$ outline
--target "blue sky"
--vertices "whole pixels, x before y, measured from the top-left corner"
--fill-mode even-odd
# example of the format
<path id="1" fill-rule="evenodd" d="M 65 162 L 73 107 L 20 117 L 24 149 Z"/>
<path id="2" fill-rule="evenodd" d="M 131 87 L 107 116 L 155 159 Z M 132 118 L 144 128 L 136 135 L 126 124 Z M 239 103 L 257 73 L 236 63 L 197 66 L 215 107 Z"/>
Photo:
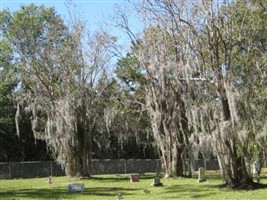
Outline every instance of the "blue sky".
<path id="1" fill-rule="evenodd" d="M 81 11 L 85 16 L 86 17 L 98 17 L 100 13 L 106 16 L 113 12 L 113 8 L 116 4 L 120 4 L 125 3 L 125 0 L 72 0 L 72 2 L 76 4 Z M 67 9 L 65 5 L 67 1 L 65 0 L 0 0 L 1 4 L 1 9 L 9 8 L 12 11 L 16 10 L 20 8 L 20 5 L 26 5 L 28 4 L 33 3 L 37 5 L 41 5 L 42 4 L 49 7 L 55 7 L 59 14 L 64 15 L 68 14 L 67 13 Z"/>
<path id="2" fill-rule="evenodd" d="M 77 8 L 79 12 L 79 15 L 88 21 L 91 26 L 93 26 L 103 20 L 108 18 L 113 15 L 114 10 L 114 6 L 117 4 L 122 4 L 126 2 L 123 0 L 72 0 L 73 3 L 76 4 Z M 68 9 L 66 5 L 67 1 L 65 0 L 0 0 L 1 4 L 1 9 L 5 9 L 7 8 L 12 12 L 19 9 L 21 4 L 22 5 L 26 5 L 32 3 L 36 4 L 37 5 L 42 5 L 42 4 L 48 7 L 55 7 L 56 11 L 64 18 L 68 18 Z"/>
<path id="3" fill-rule="evenodd" d="M 78 16 L 87 21 L 87 27 L 90 32 L 92 32 L 98 29 L 100 24 L 105 31 L 108 31 L 111 35 L 115 35 L 118 39 L 117 43 L 120 47 L 121 54 L 124 55 L 128 52 L 131 46 L 131 42 L 127 35 L 117 28 L 107 25 L 108 21 L 112 21 L 112 15 L 114 18 L 115 7 L 117 4 L 122 5 L 127 4 L 126 0 L 71 0 L 76 5 L 77 9 Z M 54 7 L 57 13 L 62 16 L 63 19 L 67 21 L 69 16 L 67 4 L 67 0 L 0 0 L 0 9 L 8 9 L 12 12 L 20 9 L 21 5 L 27 5 L 33 3 L 36 5 L 43 5 L 47 7 Z M 133 33 L 139 33 L 144 27 L 135 15 L 129 15 L 129 23 L 131 27 Z M 111 66 L 116 66 L 115 65 L 118 58 L 114 57 L 111 62 Z M 113 67 L 109 68 L 113 72 Z"/>
<path id="4" fill-rule="evenodd" d="M 100 24 L 104 25 L 103 27 L 113 31 L 111 32 L 116 35 L 121 39 L 120 43 L 125 43 L 128 39 L 122 32 L 111 27 L 106 27 L 104 22 L 110 21 L 112 16 L 114 16 L 115 7 L 118 3 L 120 5 L 126 3 L 126 0 L 71 0 L 77 7 L 78 12 L 78 16 L 87 21 L 90 30 L 96 30 Z M 58 14 L 59 14 L 65 19 L 67 19 L 69 15 L 68 13 L 68 9 L 66 5 L 67 1 L 65 0 L 0 0 L 1 9 L 8 9 L 12 12 L 20 9 L 20 5 L 26 5 L 32 3 L 39 5 L 44 5 L 48 7 L 54 7 Z M 132 16 L 130 21 L 133 32 L 139 32 L 142 26 L 140 22 L 136 17 Z"/>

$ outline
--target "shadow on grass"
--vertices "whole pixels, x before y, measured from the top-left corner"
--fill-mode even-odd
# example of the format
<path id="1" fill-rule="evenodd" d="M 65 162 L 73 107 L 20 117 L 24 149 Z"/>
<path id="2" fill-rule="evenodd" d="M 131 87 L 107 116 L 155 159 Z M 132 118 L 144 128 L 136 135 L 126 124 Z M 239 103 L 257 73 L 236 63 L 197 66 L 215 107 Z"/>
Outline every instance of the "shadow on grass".
<path id="1" fill-rule="evenodd" d="M 129 177 L 125 175 L 115 175 L 112 177 L 113 176 L 109 176 L 105 177 L 107 176 L 102 177 L 98 176 L 91 176 L 89 180 L 94 180 L 104 182 L 121 182 L 121 181 L 123 182 L 130 179 L 129 178 Z"/>
<path id="2" fill-rule="evenodd" d="M 90 188 L 86 189 L 86 193 L 87 193 L 98 196 L 115 196 L 116 193 L 119 192 L 123 195 L 131 195 L 135 194 L 132 192 L 139 190 L 139 189 L 130 188 L 114 187 L 96 187 L 94 188 Z"/>
<path id="3" fill-rule="evenodd" d="M 171 194 L 175 195 L 173 197 L 169 195 L 171 197 L 167 197 L 173 199 L 177 198 L 177 196 L 183 197 L 184 199 L 191 198 L 201 198 L 210 197 L 215 194 L 214 188 L 218 188 L 218 185 L 198 185 L 186 184 L 183 184 L 179 185 L 174 185 L 167 187 L 165 193 Z"/>
<path id="4" fill-rule="evenodd" d="M 13 190 L 2 192 L 0 192 L 0 199 L 14 199 L 18 198 L 35 199 L 75 199 L 73 198 L 80 196 L 88 196 L 89 198 L 94 195 L 97 196 L 103 197 L 114 196 L 115 198 L 116 193 L 119 192 L 124 196 L 131 195 L 134 193 L 132 192 L 139 189 L 134 189 L 118 187 L 95 187 L 93 188 L 85 188 L 85 191 L 81 193 L 69 193 L 66 188 L 58 188 L 36 189 L 25 189 Z"/>
<path id="5" fill-rule="evenodd" d="M 20 189 L 1 192 L 0 193 L 1 198 L 5 199 L 13 197 L 11 198 L 14 199 L 19 198 L 34 199 L 53 199 L 70 198 L 74 198 L 70 195 L 68 194 L 66 189 L 62 189 L 54 188 L 56 189 L 51 189 L 47 188 L 49 189 Z"/>
<path id="6" fill-rule="evenodd" d="M 129 181 L 130 179 L 129 180 L 129 175 L 125 174 L 121 175 L 107 176 L 91 176 L 88 180 L 92 179 L 90 180 L 95 180 L 103 182 L 103 181 L 106 182 L 120 182 Z M 141 175 L 139 176 L 140 180 L 144 179 L 142 180 L 151 179 L 151 180 L 155 177 L 152 174 L 147 174 L 149 175 Z"/>

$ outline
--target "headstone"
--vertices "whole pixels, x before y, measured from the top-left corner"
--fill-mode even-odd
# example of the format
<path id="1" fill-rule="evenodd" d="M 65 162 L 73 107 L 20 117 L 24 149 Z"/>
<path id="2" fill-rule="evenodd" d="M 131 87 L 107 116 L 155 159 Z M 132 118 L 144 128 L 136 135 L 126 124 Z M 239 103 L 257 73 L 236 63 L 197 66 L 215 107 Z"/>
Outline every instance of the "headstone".
<path id="1" fill-rule="evenodd" d="M 83 192 L 85 188 L 84 189 L 84 184 L 82 183 L 72 183 L 68 185 L 68 192 Z"/>
<path id="2" fill-rule="evenodd" d="M 155 177 L 160 177 L 161 174 L 161 171 L 160 168 L 157 166 L 157 168 L 156 168 L 156 176 Z M 157 164 L 158 165 L 158 164 Z"/>
<path id="3" fill-rule="evenodd" d="M 260 162 L 259 161 L 255 161 L 253 164 L 253 174 L 259 174 L 261 170 Z"/>
<path id="4" fill-rule="evenodd" d="M 48 185 L 49 184 L 52 184 L 52 177 L 50 175 L 47 180 Z"/>
<path id="5" fill-rule="evenodd" d="M 198 182 L 202 182 L 206 181 L 205 176 L 205 168 L 201 167 L 200 167 L 198 171 Z"/>
<path id="6" fill-rule="evenodd" d="M 130 177 L 130 182 L 139 182 L 139 174 L 131 174 Z"/>
<path id="7" fill-rule="evenodd" d="M 254 177 L 255 177 L 257 182 L 259 183 L 260 179 L 261 166 L 259 161 L 255 161 L 254 163 L 253 161 L 253 171 Z"/>
<path id="8" fill-rule="evenodd" d="M 251 173 L 251 166 L 249 162 L 246 162 L 245 165 L 247 169 L 248 172 Z"/>
<path id="9" fill-rule="evenodd" d="M 160 178 L 159 177 L 155 177 L 153 180 L 153 182 L 149 185 L 154 186 L 161 186 L 164 185 L 160 182 Z"/>

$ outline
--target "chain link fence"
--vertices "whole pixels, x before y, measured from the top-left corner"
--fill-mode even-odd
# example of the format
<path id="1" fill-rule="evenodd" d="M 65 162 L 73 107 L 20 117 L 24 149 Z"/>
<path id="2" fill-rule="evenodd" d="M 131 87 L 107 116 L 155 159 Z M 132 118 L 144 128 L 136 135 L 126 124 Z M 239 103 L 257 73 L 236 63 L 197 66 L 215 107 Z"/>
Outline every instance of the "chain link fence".
<path id="1" fill-rule="evenodd" d="M 57 176 L 64 176 L 65 174 L 64 170 L 62 170 L 61 166 L 56 163 L 57 162 L 51 161 L 31 161 L 29 162 L 18 162 L 0 163 L 0 179 L 4 179 L 23 178 L 33 178 L 38 177 Z"/>
<path id="2" fill-rule="evenodd" d="M 113 174 L 144 173 L 148 173 L 150 172 L 155 173 L 161 170 L 161 161 L 158 159 L 131 159 L 127 160 L 121 159 L 101 159 L 92 161 L 91 170 L 92 175 L 101 174 Z M 64 176 L 65 173 L 61 166 L 54 161 L 32 161 L 30 162 L 18 162 L 0 163 L 0 179 L 28 178 L 42 177 L 55 176 Z M 196 171 L 200 167 L 204 167 L 208 170 L 218 170 L 219 166 L 217 160 L 210 160 L 206 161 L 202 160 L 196 160 L 194 163 L 194 167 Z M 185 166 L 184 167 L 186 172 L 189 166 Z M 187 165 L 188 161 L 184 162 Z"/>
<path id="3" fill-rule="evenodd" d="M 42 177 L 55 176 L 64 176 L 65 174 L 64 169 L 60 168 L 62 167 L 54 161 L 32 161 L 30 162 L 16 162 L 0 163 L 0 179 L 28 178 Z M 161 168 L 160 160 L 144 159 L 132 159 L 128 160 L 116 159 L 103 159 L 99 160 L 93 160 L 91 167 L 91 175 L 102 174 L 114 174 L 141 173 L 156 172 L 156 170 Z"/>

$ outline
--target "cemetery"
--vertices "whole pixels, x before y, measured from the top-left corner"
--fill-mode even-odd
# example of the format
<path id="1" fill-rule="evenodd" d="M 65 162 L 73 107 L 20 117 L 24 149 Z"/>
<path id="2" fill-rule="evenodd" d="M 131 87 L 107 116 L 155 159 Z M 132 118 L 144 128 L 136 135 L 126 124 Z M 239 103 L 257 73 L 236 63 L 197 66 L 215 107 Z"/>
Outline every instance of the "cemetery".
<path id="1" fill-rule="evenodd" d="M 49 199 L 74 199 L 85 200 L 89 199 L 100 200 L 110 200 L 125 199 L 134 200 L 138 199 L 142 200 L 183 199 L 216 199 L 220 200 L 227 199 L 266 199 L 266 188 L 254 190 L 233 190 L 223 186 L 223 182 L 218 171 L 205 171 L 205 177 L 206 181 L 200 183 L 198 180 L 197 170 L 194 178 L 174 178 L 168 179 L 160 178 L 161 186 L 154 186 L 150 184 L 155 181 L 154 173 L 143 174 L 139 176 L 139 182 L 130 182 L 130 174 L 114 175 L 96 175 L 89 179 L 74 179 L 66 177 L 52 177 L 51 184 L 47 183 L 47 178 L 0 180 L 0 199 L 12 199 L 31 200 L 38 199 L 42 200 Z M 267 170 L 263 169 L 261 176 L 261 183 L 267 184 Z"/>
<path id="2" fill-rule="evenodd" d="M 96 0 L 14 1 L 0 0 L 0 185 L 0 199 L 20 200 L 65 199 L 97 200 L 102 199 L 158 200 L 165 199 L 267 199 L 267 9 L 267 0 Z"/>
<path id="3" fill-rule="evenodd" d="M 18 179 L 0 179 L 0 199 L 23 199 L 27 200 L 40 199 L 96 199 L 94 200 L 107 199 L 113 200 L 122 199 L 156 199 L 154 200 L 167 199 L 237 199 L 247 197 L 244 199 L 265 199 L 267 186 L 267 168 L 260 168 L 258 160 L 254 162 L 251 173 L 255 182 L 260 181 L 261 185 L 257 190 L 251 187 L 233 189 L 226 186 L 221 177 L 220 170 L 207 170 L 203 167 L 199 167 L 195 170 L 192 178 L 184 177 L 180 177 L 164 178 L 164 175 L 160 169 L 157 169 L 157 165 L 151 166 L 151 168 L 141 168 L 140 165 L 141 160 L 138 160 L 136 170 L 143 173 L 133 173 L 127 174 L 123 173 L 119 174 L 93 175 L 89 178 L 84 179 L 80 177 L 54 176 Z M 144 172 L 151 171 L 152 169 L 156 172 Z M 102 169 L 102 173 L 107 169 Z M 114 164 L 115 162 L 109 162 Z"/>

